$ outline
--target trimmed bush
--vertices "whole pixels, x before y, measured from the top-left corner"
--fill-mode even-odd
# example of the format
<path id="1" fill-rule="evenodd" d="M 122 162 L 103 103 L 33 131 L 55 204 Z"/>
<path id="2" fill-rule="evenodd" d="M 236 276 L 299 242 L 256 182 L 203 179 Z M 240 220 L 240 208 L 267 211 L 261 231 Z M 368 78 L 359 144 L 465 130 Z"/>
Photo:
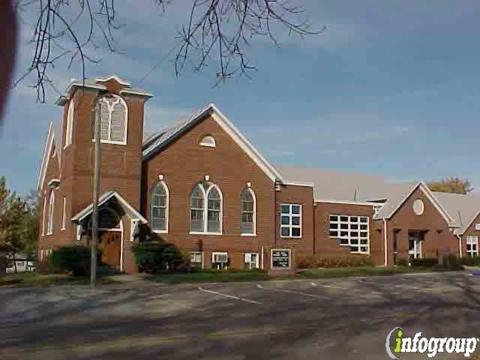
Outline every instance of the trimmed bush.
<path id="1" fill-rule="evenodd" d="M 347 254 L 343 255 L 315 255 L 297 258 L 297 264 L 298 268 L 329 268 L 352 267 L 357 267 L 374 266 L 373 260 L 370 256 L 364 255 L 352 255 Z"/>
<path id="2" fill-rule="evenodd" d="M 411 259 L 410 262 L 411 266 L 414 267 L 419 267 L 432 268 L 437 265 L 438 265 L 439 262 L 437 258 L 418 258 L 416 259 Z"/>
<path id="3" fill-rule="evenodd" d="M 85 246 L 65 246 L 55 250 L 54 249 L 50 257 L 50 261 L 52 266 L 57 270 L 61 272 L 66 272 L 71 273 L 75 276 L 81 276 L 88 275 L 90 271 L 90 248 Z"/>
<path id="4" fill-rule="evenodd" d="M 55 267 L 52 262 L 50 256 L 47 256 L 46 258 L 42 260 L 38 260 L 36 266 L 36 272 L 40 274 L 45 275 L 57 273 L 60 272 Z"/>
<path id="5" fill-rule="evenodd" d="M 442 259 L 442 267 L 446 269 L 453 270 L 460 270 L 463 268 L 460 262 L 460 259 L 455 255 L 444 255 Z"/>
<path id="6" fill-rule="evenodd" d="M 409 266 L 409 260 L 406 258 L 398 258 L 396 261 L 395 265 L 400 266 Z"/>
<path id="7" fill-rule="evenodd" d="M 461 265 L 472 266 L 480 266 L 480 257 L 478 256 L 475 257 L 467 256 L 459 259 L 459 261 Z"/>
<path id="8" fill-rule="evenodd" d="M 139 271 L 152 274 L 171 271 L 176 271 L 188 264 L 188 261 L 181 252 L 175 245 L 162 241 L 152 241 L 150 242 L 143 242 L 134 244 L 132 248 Z"/>

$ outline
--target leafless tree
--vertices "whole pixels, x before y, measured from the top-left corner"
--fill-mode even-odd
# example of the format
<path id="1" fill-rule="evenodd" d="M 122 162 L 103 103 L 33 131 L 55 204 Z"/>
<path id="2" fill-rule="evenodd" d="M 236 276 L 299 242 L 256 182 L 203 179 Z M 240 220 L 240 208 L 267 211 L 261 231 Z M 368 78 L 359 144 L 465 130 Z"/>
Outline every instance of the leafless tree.
<path id="1" fill-rule="evenodd" d="M 190 0 L 191 7 L 184 24 L 178 31 L 178 42 L 173 52 L 175 75 L 180 74 L 188 64 L 195 71 L 201 71 L 211 60 L 218 66 L 216 73 L 216 83 L 226 80 L 236 74 L 247 75 L 256 68 L 248 62 L 247 49 L 251 40 L 256 37 L 266 37 L 278 46 L 277 35 L 280 30 L 300 36 L 316 34 L 325 29 L 312 30 L 300 6 L 292 4 L 301 0 Z M 117 12 L 121 10 L 122 3 L 114 0 L 16 0 L 16 9 L 20 19 L 24 13 L 35 19 L 31 29 L 32 35 L 30 42 L 33 48 L 31 63 L 20 78 L 16 80 L 15 85 L 30 75 L 34 74 L 35 81 L 33 85 L 37 92 L 37 101 L 44 102 L 46 97 L 46 86 L 52 87 L 55 91 L 55 83 L 50 75 L 52 70 L 61 60 L 65 60 L 69 69 L 75 61 L 81 64 L 82 80 L 86 78 L 86 63 L 96 63 L 102 59 L 90 55 L 89 48 L 105 48 L 112 52 L 117 52 L 118 48 L 115 35 L 122 25 L 118 20 Z M 152 0 L 163 12 L 168 11 L 168 5 L 177 0 Z"/>

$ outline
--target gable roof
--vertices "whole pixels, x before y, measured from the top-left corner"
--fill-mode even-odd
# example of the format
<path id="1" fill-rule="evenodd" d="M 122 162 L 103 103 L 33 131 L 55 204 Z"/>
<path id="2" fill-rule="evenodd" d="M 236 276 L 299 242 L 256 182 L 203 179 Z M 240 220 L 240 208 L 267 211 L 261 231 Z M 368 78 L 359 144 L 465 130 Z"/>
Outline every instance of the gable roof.
<path id="1" fill-rule="evenodd" d="M 468 195 L 438 192 L 435 192 L 434 194 L 453 218 L 458 229 L 455 230 L 455 234 L 462 235 L 469 228 L 472 223 L 480 214 L 480 196 L 467 194 Z"/>
<path id="2" fill-rule="evenodd" d="M 147 160 L 151 158 L 177 139 L 194 126 L 209 116 L 217 123 L 262 170 L 272 181 L 282 181 L 281 175 L 260 153 L 248 140 L 230 121 L 213 103 L 208 105 L 193 113 L 188 117 L 176 122 L 170 127 L 158 133 L 153 135 L 146 139 L 143 145 L 143 160 Z"/>
<path id="3" fill-rule="evenodd" d="M 423 182 L 412 182 L 390 183 L 386 181 L 384 177 L 380 176 L 362 174 L 344 171 L 308 168 L 302 168 L 287 166 L 275 166 L 282 175 L 285 183 L 298 185 L 309 184 L 313 185 L 314 201 L 319 202 L 336 202 L 362 205 L 379 206 L 380 208 L 373 219 L 390 219 L 415 190 L 419 187 L 443 217 L 450 226 L 455 226 L 455 221 L 446 210 L 441 203 L 433 194 Z"/>
<path id="4" fill-rule="evenodd" d="M 387 200 L 383 206 L 374 217 L 374 219 L 382 219 L 384 218 L 389 219 L 394 215 L 413 193 L 415 190 L 420 189 L 445 220 L 449 226 L 454 227 L 456 226 L 455 221 L 446 210 L 442 204 L 429 189 L 423 181 L 413 183 L 399 183 L 390 185 L 390 190 L 388 194 Z"/>
<path id="5" fill-rule="evenodd" d="M 61 128 L 60 123 L 55 121 L 51 121 L 49 125 L 48 131 L 45 140 L 43 155 L 39 175 L 37 182 L 37 190 L 41 190 L 43 185 L 48 167 L 49 161 L 51 157 L 50 155 L 52 151 L 53 145 L 55 145 L 56 151 L 56 155 L 58 163 L 59 169 L 61 162 Z M 60 139 L 59 143 L 56 139 Z"/>
<path id="6" fill-rule="evenodd" d="M 301 184 L 313 186 L 314 201 L 335 201 L 358 202 L 365 202 L 374 199 L 382 199 L 386 186 L 385 179 L 381 176 L 376 176 L 336 170 L 312 168 L 306 168 L 276 165 L 276 167 L 283 177 L 284 183 L 289 184 L 297 185 Z"/>
<path id="7" fill-rule="evenodd" d="M 132 219 L 136 219 L 140 220 L 140 221 L 145 224 L 149 222 L 131 205 L 119 194 L 115 191 L 108 191 L 103 194 L 99 197 L 98 204 L 99 207 L 105 204 L 113 198 L 117 199 L 122 207 L 129 215 Z M 74 222 L 80 222 L 93 212 L 93 205 L 92 203 L 86 207 L 79 212 L 74 216 L 70 219 Z"/>

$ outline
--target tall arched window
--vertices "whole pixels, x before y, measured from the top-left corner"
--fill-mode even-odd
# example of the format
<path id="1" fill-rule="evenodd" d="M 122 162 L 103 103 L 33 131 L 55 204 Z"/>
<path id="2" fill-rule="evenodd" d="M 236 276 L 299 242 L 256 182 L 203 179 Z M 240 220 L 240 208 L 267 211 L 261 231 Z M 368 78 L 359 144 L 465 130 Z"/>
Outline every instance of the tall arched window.
<path id="1" fill-rule="evenodd" d="M 47 227 L 47 235 L 52 234 L 53 232 L 54 209 L 55 201 L 55 194 L 54 190 L 51 190 L 49 200 L 48 210 Z"/>
<path id="2" fill-rule="evenodd" d="M 73 99 L 72 99 L 69 104 L 67 115 L 66 129 L 65 136 L 65 144 L 64 146 L 65 148 L 72 144 L 73 136 L 73 130 L 74 110 L 74 103 Z"/>
<path id="3" fill-rule="evenodd" d="M 164 232 L 168 232 L 168 189 L 166 185 L 163 181 L 159 181 L 154 187 L 152 191 L 151 206 L 151 222 L 152 230 L 157 231 Z"/>
<path id="4" fill-rule="evenodd" d="M 222 231 L 222 195 L 220 189 L 214 184 L 207 182 L 202 182 L 195 186 L 190 195 L 190 231 L 193 232 L 207 233 L 220 234 Z"/>
<path id="5" fill-rule="evenodd" d="M 247 187 L 242 192 L 240 197 L 241 205 L 241 235 L 256 235 L 256 200 L 254 192 L 251 188 Z"/>
<path id="6" fill-rule="evenodd" d="M 102 142 L 118 144 L 126 144 L 127 140 L 127 121 L 128 115 L 127 106 L 124 100 L 119 96 L 111 94 L 102 97 L 99 101 L 100 109 L 101 127 L 100 132 L 101 136 L 100 137 Z"/>

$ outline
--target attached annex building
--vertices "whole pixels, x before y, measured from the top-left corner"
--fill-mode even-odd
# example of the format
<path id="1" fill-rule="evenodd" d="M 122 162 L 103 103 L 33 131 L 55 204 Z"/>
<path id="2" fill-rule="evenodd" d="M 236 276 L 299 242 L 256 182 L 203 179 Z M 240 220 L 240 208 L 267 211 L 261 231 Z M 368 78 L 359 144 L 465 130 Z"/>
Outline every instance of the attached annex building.
<path id="1" fill-rule="evenodd" d="M 72 81 L 58 105 L 63 107 L 63 119 L 57 128 L 56 122 L 51 122 L 46 140 L 38 183 L 42 204 L 38 251 L 39 259 L 44 259 L 55 247 L 88 242 L 92 211 L 93 125 L 96 103 L 101 105 L 101 133 L 100 246 L 104 263 L 126 272 L 137 272 L 131 248 L 133 243 L 142 239 L 159 237 L 190 253 L 192 262 L 202 267 L 267 268 L 269 248 L 291 248 L 296 258 L 316 254 L 369 254 L 377 265 L 391 266 L 403 257 L 440 257 L 445 254 L 478 256 L 478 238 L 480 231 L 480 199 L 474 196 L 432 193 L 424 183 L 388 183 L 381 177 L 325 170 L 274 166 L 268 162 L 216 106 L 210 104 L 172 126 L 145 139 L 143 135 L 144 104 L 152 95 L 115 76 L 103 79 L 89 80 L 84 82 Z"/>

